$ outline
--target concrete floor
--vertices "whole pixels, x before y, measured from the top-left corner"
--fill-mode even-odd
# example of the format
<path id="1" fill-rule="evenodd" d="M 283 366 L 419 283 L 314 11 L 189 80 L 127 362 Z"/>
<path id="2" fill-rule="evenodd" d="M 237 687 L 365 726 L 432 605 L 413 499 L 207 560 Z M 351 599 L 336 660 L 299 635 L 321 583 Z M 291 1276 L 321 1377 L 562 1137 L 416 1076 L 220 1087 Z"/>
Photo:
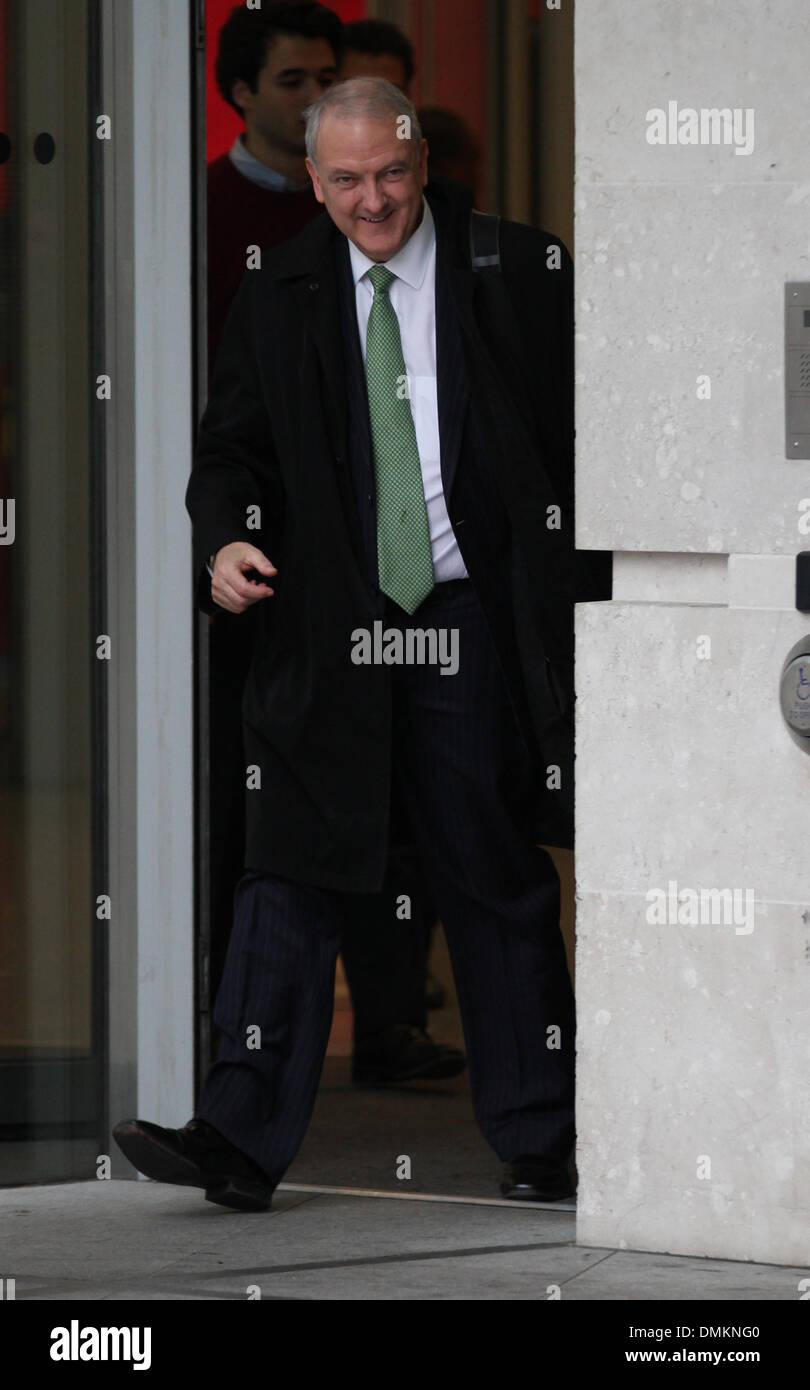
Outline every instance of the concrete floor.
<path id="1" fill-rule="evenodd" d="M 0 1247 L 4 1279 L 15 1279 L 17 1300 L 247 1300 L 250 1287 L 258 1285 L 262 1300 L 534 1300 L 551 1298 L 556 1284 L 564 1301 L 685 1300 L 796 1301 L 798 1282 L 808 1270 L 575 1246 L 575 1213 L 570 1203 L 563 1208 L 461 1199 L 450 1200 L 316 1191 L 282 1185 L 269 1214 L 239 1215 L 205 1202 L 201 1192 L 138 1180 L 97 1181 L 0 1189 Z"/>

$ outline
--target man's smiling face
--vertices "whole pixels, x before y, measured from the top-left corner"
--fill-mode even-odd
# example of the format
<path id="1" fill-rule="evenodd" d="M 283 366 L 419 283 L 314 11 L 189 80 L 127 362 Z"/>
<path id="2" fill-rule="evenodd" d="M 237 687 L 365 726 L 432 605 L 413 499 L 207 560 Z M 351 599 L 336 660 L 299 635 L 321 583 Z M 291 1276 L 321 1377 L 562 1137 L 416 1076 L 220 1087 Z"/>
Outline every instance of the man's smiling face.
<path id="1" fill-rule="evenodd" d="M 371 260 L 381 263 L 389 260 L 404 246 L 422 219 L 422 189 L 427 181 L 427 144 L 423 140 L 419 151 L 411 141 L 397 138 L 397 117 L 346 116 L 324 113 L 318 134 L 316 155 L 317 167 L 308 159 L 307 164 L 317 199 L 324 204 L 335 225 Z"/>

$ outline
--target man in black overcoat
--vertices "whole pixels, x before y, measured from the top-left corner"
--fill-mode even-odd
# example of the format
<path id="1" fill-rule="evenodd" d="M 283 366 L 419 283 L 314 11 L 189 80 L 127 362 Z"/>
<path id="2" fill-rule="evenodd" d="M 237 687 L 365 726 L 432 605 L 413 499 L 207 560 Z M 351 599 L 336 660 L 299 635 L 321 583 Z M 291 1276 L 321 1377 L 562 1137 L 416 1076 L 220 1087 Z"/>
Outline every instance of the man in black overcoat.
<path id="1" fill-rule="evenodd" d="M 378 893 L 384 881 L 393 790 L 406 808 L 448 941 L 462 1016 L 476 1119 L 505 1167 L 501 1190 L 510 1197 L 554 1200 L 573 1192 L 575 1016 L 559 919 L 559 879 L 544 844 L 571 846 L 573 825 L 573 603 L 608 593 L 602 568 L 578 577 L 573 525 L 573 314 L 571 258 L 559 238 L 515 223 L 500 224 L 500 265 L 471 268 L 470 199 L 457 189 L 427 185 L 427 152 L 412 105 L 393 85 L 368 77 L 330 88 L 307 116 L 308 168 L 328 214 L 265 256 L 261 270 L 245 277 L 227 322 L 187 492 L 201 605 L 239 612 L 257 604 L 255 650 L 243 701 L 246 768 L 247 856 L 215 1018 L 222 1041 L 191 1122 L 176 1131 L 133 1119 L 116 1127 L 116 1139 L 136 1166 L 154 1179 L 200 1185 L 210 1200 L 244 1210 L 265 1209 L 307 1131 L 327 1043 L 341 916 L 353 895 Z"/>

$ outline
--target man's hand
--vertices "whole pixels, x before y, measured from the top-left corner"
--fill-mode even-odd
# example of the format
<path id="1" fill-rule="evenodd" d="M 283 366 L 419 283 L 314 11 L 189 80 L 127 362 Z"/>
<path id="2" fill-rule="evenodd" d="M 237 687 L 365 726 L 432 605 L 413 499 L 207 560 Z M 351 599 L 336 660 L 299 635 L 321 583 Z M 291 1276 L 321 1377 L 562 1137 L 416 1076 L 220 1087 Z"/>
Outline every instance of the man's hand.
<path id="1" fill-rule="evenodd" d="M 267 583 L 251 581 L 245 578 L 245 571 L 254 570 L 268 578 L 276 574 L 277 570 L 261 551 L 248 543 L 240 541 L 228 544 L 216 552 L 211 585 L 211 594 L 214 601 L 228 611 L 239 614 L 261 599 L 274 593 Z"/>

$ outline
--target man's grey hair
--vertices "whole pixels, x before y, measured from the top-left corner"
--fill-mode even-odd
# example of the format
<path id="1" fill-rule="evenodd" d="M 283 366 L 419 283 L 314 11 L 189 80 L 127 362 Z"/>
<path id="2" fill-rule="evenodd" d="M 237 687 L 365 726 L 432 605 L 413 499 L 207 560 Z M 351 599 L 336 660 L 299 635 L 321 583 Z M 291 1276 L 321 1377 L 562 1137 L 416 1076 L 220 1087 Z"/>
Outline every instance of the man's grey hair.
<path id="1" fill-rule="evenodd" d="M 378 119 L 391 118 L 401 139 L 410 143 L 414 157 L 418 154 L 422 140 L 422 133 L 416 110 L 406 95 L 390 81 L 375 77 L 359 77 L 331 85 L 318 100 L 306 109 L 306 152 L 313 165 L 317 164 L 315 154 L 321 121 L 325 114 L 348 118 L 362 116 Z"/>

